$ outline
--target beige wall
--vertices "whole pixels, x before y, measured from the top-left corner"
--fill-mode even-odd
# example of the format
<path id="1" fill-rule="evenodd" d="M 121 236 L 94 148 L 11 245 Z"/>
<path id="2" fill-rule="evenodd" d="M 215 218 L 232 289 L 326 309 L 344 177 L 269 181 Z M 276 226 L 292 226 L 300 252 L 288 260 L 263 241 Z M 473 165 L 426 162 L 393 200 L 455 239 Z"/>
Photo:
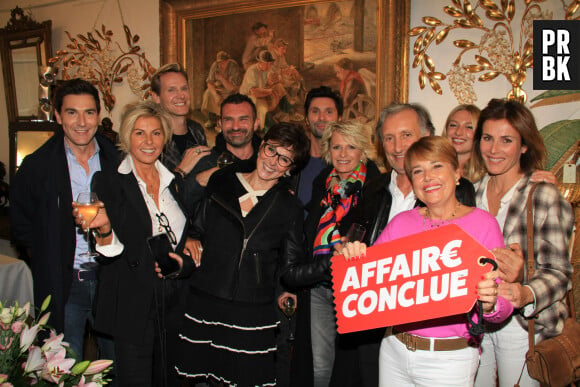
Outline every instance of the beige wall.
<path id="1" fill-rule="evenodd" d="M 458 103 L 448 85 L 447 81 L 440 82 L 443 89 L 443 95 L 436 94 L 428 85 L 421 91 L 418 81 L 419 68 L 411 68 L 409 75 L 409 101 L 423 104 L 432 115 L 433 121 L 438 133 L 442 131 L 448 112 L 454 108 Z M 462 39 L 470 39 L 478 44 L 482 35 L 481 31 L 463 30 L 452 30 L 443 43 L 435 47 L 434 43 L 427 53 L 434 59 L 436 71 L 447 73 L 460 50 L 452 45 L 453 40 Z M 531 108 L 540 129 L 551 122 L 567 119 L 580 119 L 580 105 L 576 102 L 543 107 Z M 411 0 L 411 28 L 425 24 L 420 20 L 425 16 L 434 16 L 448 23 L 452 20 L 443 11 L 443 7 L 452 4 L 447 0 Z M 511 88 L 505 79 L 501 76 L 489 82 L 476 82 L 474 86 L 478 98 L 475 104 L 482 109 L 491 98 L 504 98 Z M 548 0 L 541 3 L 542 9 L 549 9 L 553 11 L 553 19 L 563 19 L 562 1 L 558 0 Z M 532 70 L 529 70 L 523 89 L 528 93 L 528 102 L 544 90 L 533 90 Z M 516 15 L 513 24 L 519 38 L 519 23 L 524 2 L 516 1 Z M 486 26 L 492 26 L 479 9 L 478 13 Z M 412 38 L 410 47 L 411 51 L 416 38 Z M 410 51 L 409 62 L 412 63 L 413 57 Z M 476 64 L 473 60 L 467 64 Z"/>
<path id="2" fill-rule="evenodd" d="M 33 18 L 37 21 L 52 20 L 52 46 L 54 55 L 58 49 L 64 49 L 68 41 L 65 30 L 74 35 L 91 31 L 95 25 L 99 28 L 103 24 L 114 32 L 113 37 L 120 43 L 121 47 L 126 48 L 125 37 L 116 0 L 75 0 L 71 1 L 63 0 L 28 0 L 24 11 L 30 10 Z M 157 67 L 159 63 L 159 0 L 120 0 L 121 7 L 125 22 L 134 34 L 139 35 L 141 39 L 139 44 L 153 66 Z M 0 160 L 8 167 L 9 162 L 8 129 L 5 95 L 3 91 L 0 94 Z M 111 117 L 114 123 L 118 126 L 120 111 L 124 105 L 136 99 L 124 83 L 114 89 L 117 102 Z M 0 0 L 0 26 L 5 26 L 10 17 L 10 10 L 17 5 L 23 7 L 23 2 L 19 0 Z M 3 79 L 0 76 L 0 90 L 3 90 Z M 108 116 L 103 107 L 101 117 Z"/>
<path id="3" fill-rule="evenodd" d="M 88 32 L 95 24 L 99 26 L 103 24 L 112 29 L 116 38 L 123 44 L 124 38 L 116 0 L 60 0 L 61 4 L 56 4 L 59 0 L 29 0 L 33 17 L 38 21 L 51 19 L 53 23 L 53 53 L 67 44 L 65 29 L 74 34 Z M 154 67 L 159 65 L 159 0 L 120 0 L 125 20 L 134 34 L 141 35 L 141 45 Z M 420 102 L 432 113 L 435 126 L 440 133 L 448 112 L 458 103 L 446 82 L 442 82 L 443 95 L 437 95 L 428 86 L 421 91 L 417 81 L 418 69 L 410 69 L 409 98 L 410 102 Z M 455 30 L 449 35 L 444 43 L 429 51 L 435 62 L 437 70 L 446 73 L 459 50 L 450 44 L 454 39 L 467 38 L 478 41 L 482 33 L 465 30 L 461 31 Z M 580 103 L 570 103 L 532 109 L 541 127 L 553 121 L 564 119 L 580 118 Z M 449 0 L 411 0 L 411 27 L 421 25 L 421 18 L 428 15 L 444 19 L 443 7 L 450 4 Z M 502 78 L 486 83 L 477 82 L 475 86 L 478 97 L 476 105 L 483 108 L 491 97 L 504 97 L 509 90 L 508 83 Z M 0 91 L 0 159 L 8 166 L 8 127 L 5 107 L 5 95 Z M 118 119 L 122 106 L 136 98 L 123 86 L 116 88 L 117 105 L 112 114 L 113 123 L 118 124 Z M 18 4 L 22 4 L 21 0 L 2 0 L 0 7 L 0 25 L 4 26 L 9 18 L 9 10 Z M 562 18 L 563 11 L 559 0 L 548 0 L 541 5 L 553 10 L 555 19 Z M 524 86 L 530 99 L 541 92 L 532 90 L 531 71 Z M 0 89 L 3 89 L 3 82 L 0 76 Z M 521 8 L 521 2 L 516 2 L 516 6 Z M 97 17 L 102 7 L 102 13 Z M 41 4 L 54 4 L 45 6 Z"/>

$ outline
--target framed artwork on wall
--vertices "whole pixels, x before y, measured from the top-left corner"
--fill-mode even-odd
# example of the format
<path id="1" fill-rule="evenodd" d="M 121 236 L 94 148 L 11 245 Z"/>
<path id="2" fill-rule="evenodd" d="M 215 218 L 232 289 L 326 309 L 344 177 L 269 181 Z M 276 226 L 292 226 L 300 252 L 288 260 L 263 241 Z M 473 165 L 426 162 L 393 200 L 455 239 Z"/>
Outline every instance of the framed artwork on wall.
<path id="1" fill-rule="evenodd" d="M 206 113 L 212 109 L 208 102 L 208 82 L 215 82 L 215 70 L 218 63 L 228 66 L 227 74 L 240 85 L 249 67 L 257 61 L 260 51 L 267 50 L 272 54 L 274 68 L 280 68 L 279 77 L 267 81 L 274 83 L 279 82 L 283 87 L 281 92 L 291 108 L 284 112 L 300 117 L 305 94 L 311 88 L 325 85 L 340 91 L 345 102 L 345 118 L 356 118 L 366 122 L 373 121 L 379 109 L 392 101 L 406 102 L 408 94 L 408 54 L 409 0 L 287 0 L 230 1 L 226 3 L 209 0 L 186 2 L 178 0 L 162 0 L 161 5 L 161 63 L 179 62 L 187 68 L 192 95 L 192 107 Z"/>

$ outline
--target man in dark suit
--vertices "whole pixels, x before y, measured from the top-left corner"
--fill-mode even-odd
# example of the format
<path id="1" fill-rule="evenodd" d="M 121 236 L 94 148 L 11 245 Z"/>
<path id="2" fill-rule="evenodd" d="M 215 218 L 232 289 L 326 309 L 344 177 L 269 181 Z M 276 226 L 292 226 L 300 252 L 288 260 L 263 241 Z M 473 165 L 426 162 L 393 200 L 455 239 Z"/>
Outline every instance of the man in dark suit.
<path id="1" fill-rule="evenodd" d="M 91 180 L 94 173 L 100 170 L 116 169 L 119 162 L 119 155 L 115 146 L 106 138 L 96 133 L 99 121 L 100 103 L 97 89 L 85 80 L 74 79 L 61 84 L 55 95 L 55 110 L 57 122 L 63 127 L 36 151 L 24 159 L 15 177 L 10 194 L 10 217 L 13 236 L 16 243 L 28 251 L 34 282 L 35 303 L 39 307 L 46 296 L 52 295 L 49 324 L 59 332 L 64 332 L 64 338 L 78 355 L 82 358 L 86 323 L 92 324 L 93 318 L 92 310 L 97 284 L 97 267 L 88 267 L 89 259 L 83 255 L 89 248 L 85 233 L 75 225 L 72 213 L 72 204 L 80 192 L 91 191 Z M 114 359 L 112 341 L 103 337 L 98 338 L 102 358 Z"/>

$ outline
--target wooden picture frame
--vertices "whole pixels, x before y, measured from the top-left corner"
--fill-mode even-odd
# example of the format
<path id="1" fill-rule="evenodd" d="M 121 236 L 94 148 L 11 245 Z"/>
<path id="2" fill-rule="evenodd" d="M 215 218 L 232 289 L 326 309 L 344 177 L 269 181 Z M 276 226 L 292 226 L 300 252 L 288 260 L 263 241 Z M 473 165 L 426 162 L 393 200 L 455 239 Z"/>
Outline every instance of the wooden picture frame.
<path id="1" fill-rule="evenodd" d="M 201 92 L 205 87 L 205 80 L 209 66 L 215 58 L 215 53 L 204 49 L 203 43 L 194 42 L 212 28 L 204 28 L 206 21 L 214 21 L 216 17 L 223 17 L 224 22 L 233 20 L 231 16 L 248 14 L 254 15 L 258 12 L 276 11 L 320 4 L 339 3 L 344 0 L 329 1 L 325 0 L 232 0 L 228 1 L 218 0 L 201 0 L 195 1 L 173 0 L 161 0 L 160 5 L 160 64 L 178 62 L 186 67 L 193 96 L 192 107 L 198 106 L 201 98 Z M 392 102 L 408 102 L 408 60 L 409 40 L 407 34 L 409 28 L 410 0 L 349 0 L 356 6 L 364 8 L 366 2 L 376 2 L 376 79 L 375 112 Z M 249 30 L 246 26 L 241 28 L 238 36 L 231 37 L 239 40 L 240 36 L 247 36 Z M 225 36 L 219 38 L 227 44 L 229 38 Z M 194 53 L 193 46 L 198 47 Z"/>

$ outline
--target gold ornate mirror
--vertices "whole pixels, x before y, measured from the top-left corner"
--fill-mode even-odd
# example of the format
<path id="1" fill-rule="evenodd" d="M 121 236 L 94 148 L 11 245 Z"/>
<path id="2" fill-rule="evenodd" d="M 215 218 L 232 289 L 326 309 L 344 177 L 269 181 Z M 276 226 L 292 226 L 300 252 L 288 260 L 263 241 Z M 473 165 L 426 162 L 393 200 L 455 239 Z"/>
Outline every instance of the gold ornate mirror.
<path id="1" fill-rule="evenodd" d="M 5 27 L 0 29 L 0 52 L 2 61 L 8 118 L 10 122 L 35 119 L 38 114 L 39 100 L 38 96 L 39 82 L 39 66 L 47 64 L 47 59 L 51 57 L 51 20 L 38 23 L 29 16 L 24 14 L 21 8 L 17 7 L 11 11 L 11 18 Z"/>

